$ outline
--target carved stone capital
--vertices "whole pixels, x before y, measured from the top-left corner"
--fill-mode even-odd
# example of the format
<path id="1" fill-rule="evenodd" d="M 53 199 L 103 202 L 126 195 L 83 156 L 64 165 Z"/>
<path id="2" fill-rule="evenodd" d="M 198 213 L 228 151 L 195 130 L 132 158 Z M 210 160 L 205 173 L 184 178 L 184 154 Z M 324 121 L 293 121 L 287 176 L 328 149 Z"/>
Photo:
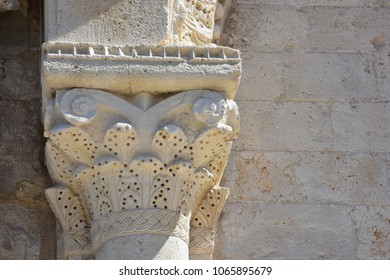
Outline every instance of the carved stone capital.
<path id="1" fill-rule="evenodd" d="M 227 196 L 227 190 L 218 187 L 231 147 L 231 142 L 237 135 L 239 128 L 239 116 L 236 104 L 222 93 L 205 90 L 189 91 L 173 94 L 162 101 L 157 97 L 147 93 L 140 93 L 127 100 L 99 90 L 85 89 L 73 89 L 57 91 L 55 98 L 47 103 L 45 119 L 46 134 L 48 138 L 46 149 L 47 166 L 56 187 L 47 190 L 47 197 L 66 234 L 65 249 L 68 255 L 84 253 L 90 255 L 92 245 L 94 254 L 110 239 L 133 234 L 145 233 L 160 234 L 178 237 L 188 244 L 190 224 L 193 240 L 189 245 L 194 250 L 205 247 L 196 236 L 199 228 L 209 230 L 209 239 L 213 240 L 213 229 Z M 212 240 L 207 248 L 212 248 Z"/>
<path id="2" fill-rule="evenodd" d="M 54 186 L 46 191 L 49 202 L 63 229 L 64 259 L 96 258 L 101 259 L 169 259 L 210 258 L 214 247 L 215 226 L 229 192 L 219 186 L 231 147 L 239 129 L 239 113 L 233 98 L 237 90 L 241 74 L 240 51 L 217 45 L 231 0 L 134 0 L 96 1 L 78 0 L 45 0 L 45 43 L 42 47 L 42 92 L 45 135 L 48 139 L 46 147 L 46 161 Z"/>

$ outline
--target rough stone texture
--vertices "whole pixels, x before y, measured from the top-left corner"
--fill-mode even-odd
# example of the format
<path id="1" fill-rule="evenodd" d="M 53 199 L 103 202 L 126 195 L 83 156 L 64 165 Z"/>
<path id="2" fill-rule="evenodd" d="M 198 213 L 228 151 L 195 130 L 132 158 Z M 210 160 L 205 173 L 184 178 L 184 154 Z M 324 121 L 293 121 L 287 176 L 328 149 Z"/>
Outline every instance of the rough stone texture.
<path id="1" fill-rule="evenodd" d="M 44 149 L 42 133 L 43 132 L 40 115 L 39 65 L 40 43 L 40 1 L 21 1 L 25 8 L 29 5 L 29 10 L 9 11 L 0 14 L 0 136 L 0 259 L 56 259 L 56 244 L 55 221 L 54 216 L 48 206 L 44 196 L 44 189 L 48 187 L 50 183 L 44 163 Z"/>
<path id="2" fill-rule="evenodd" d="M 28 23 L 27 18 L 18 12 L 7 12 L 1 14 L 0 19 L 0 53 L 11 53 L 15 54 L 26 50 L 28 46 Z M 2 69 L 4 69 L 4 62 L 0 63 Z M 0 77 L 5 76 L 3 72 Z"/>
<path id="3" fill-rule="evenodd" d="M 222 186 L 229 188 L 231 193 L 229 197 L 229 202 L 259 202 L 263 203 L 286 202 L 294 202 L 294 196 L 295 180 L 293 170 L 294 166 L 289 153 L 281 152 L 253 152 L 245 151 L 232 153 L 225 171 L 225 175 L 221 183 Z"/>
<path id="4" fill-rule="evenodd" d="M 80 42 L 91 42 L 109 44 L 121 44 L 134 42 L 138 39 L 143 44 L 147 44 L 152 43 L 157 44 L 164 39 L 169 18 L 165 15 L 168 8 L 168 0 L 162 1 L 153 1 L 149 0 L 145 1 L 145 5 L 140 5 L 141 0 L 131 1 L 116 0 L 114 1 L 79 1 L 75 0 L 67 1 L 47 0 L 45 4 L 46 21 L 45 41 Z M 154 16 L 146 16 L 148 12 Z M 97 32 L 89 32 L 93 30 Z"/>
<path id="5" fill-rule="evenodd" d="M 240 136 L 234 144 L 234 149 L 239 150 L 264 150 L 269 151 L 286 150 L 290 151 L 307 150 L 328 150 L 333 148 L 333 140 L 330 110 L 328 104 L 299 102 L 288 102 L 284 103 L 274 102 L 242 101 L 237 104 L 241 108 L 240 112 L 242 120 Z"/>
<path id="6" fill-rule="evenodd" d="M 375 60 L 373 55 L 349 54 L 308 53 L 310 54 L 295 54 L 287 55 L 284 60 L 284 64 L 286 72 L 286 99 L 291 100 L 326 101 L 333 100 L 361 100 L 388 101 L 390 96 L 384 93 L 380 94 L 376 83 L 374 66 Z"/>
<path id="7" fill-rule="evenodd" d="M 51 259 L 55 258 L 55 223 L 50 210 L 42 199 L 39 204 L 35 203 L 29 205 L 25 204 L 21 205 L 20 202 L 0 202 L 0 259 Z"/>
<path id="8" fill-rule="evenodd" d="M 354 226 L 351 215 L 352 208 L 348 206 L 336 205 L 274 204 L 242 203 L 227 204 L 219 227 L 217 241 L 214 256 L 220 259 L 351 259 L 355 257 L 355 239 Z"/>
<path id="9" fill-rule="evenodd" d="M 386 167 L 386 158 L 384 154 L 370 154 L 360 153 L 356 154 L 342 153 L 299 153 L 291 155 L 291 161 L 295 182 L 295 186 L 296 202 L 303 203 L 332 203 L 354 205 L 389 205 L 389 200 L 390 192 Z"/>
<path id="10" fill-rule="evenodd" d="M 241 113 L 241 131 L 221 183 L 232 191 L 230 199 L 224 210 L 216 239 L 214 258 L 265 259 L 389 259 L 389 243 L 390 153 L 389 138 L 390 116 L 388 108 L 390 85 L 389 51 L 390 39 L 388 26 L 390 13 L 388 1 L 376 0 L 238 0 L 234 4 L 221 42 L 242 50 L 243 74 L 237 97 Z"/>
<path id="11" fill-rule="evenodd" d="M 236 100 L 242 100 L 255 101 L 259 100 L 264 101 L 273 101 L 283 99 L 285 96 L 285 77 L 283 63 L 283 55 L 272 53 L 268 53 L 248 51 L 241 54 L 242 62 L 245 66 L 242 70 L 242 75 L 238 93 Z M 260 92 L 259 89 L 265 89 Z"/>
<path id="12" fill-rule="evenodd" d="M 309 18 L 307 14 L 300 10 L 292 9 L 287 6 L 283 6 L 255 5 L 237 5 L 229 20 L 226 29 L 229 36 L 224 43 L 232 47 L 242 50 L 247 50 L 269 52 L 289 51 L 300 50 L 309 50 L 310 46 L 308 33 L 309 29 Z"/>
<path id="13" fill-rule="evenodd" d="M 390 2 L 386 0 L 238 0 L 234 2 L 220 44 L 242 49 L 243 74 L 237 98 L 241 113 L 241 133 L 225 171 L 221 185 L 230 188 L 231 194 L 218 227 L 214 259 L 389 259 L 390 151 L 388 135 L 390 117 L 388 106 L 390 88 L 389 31 Z M 32 128 L 42 130 L 37 124 L 40 108 L 38 86 L 39 27 L 37 1 L 31 0 L 29 12 L 25 18 L 18 12 L 5 12 L 0 15 L 0 80 L 1 120 L 11 121 L 15 118 L 23 123 L 17 128 L 1 123 L 1 137 L 8 140 L 0 142 L 0 186 L 1 192 L 0 207 L 5 215 L 0 217 L 0 249 L 0 258 L 53 258 L 56 250 L 53 244 L 55 230 L 37 226 L 37 215 L 51 224 L 54 220 L 52 214 L 33 205 L 23 206 L 37 197 L 41 197 L 46 180 L 39 170 L 43 169 L 42 144 Z M 35 115 L 28 118 L 21 116 L 24 112 Z M 40 235 L 45 237 L 48 242 L 43 245 Z M 25 121 L 34 122 L 30 129 Z"/>
<path id="14" fill-rule="evenodd" d="M 370 207 L 366 206 L 359 206 L 354 209 L 353 214 L 354 221 L 356 228 L 358 241 L 357 256 L 360 259 L 390 259 L 390 207 L 382 207 L 374 206 Z"/>
<path id="15" fill-rule="evenodd" d="M 352 101 L 347 103 L 335 103 L 332 109 L 332 121 L 334 129 L 335 145 L 335 149 L 342 151 L 357 151 L 380 152 L 388 152 L 390 149 L 390 107 L 387 102 L 373 103 L 361 103 Z"/>
<path id="16" fill-rule="evenodd" d="M 387 7 L 375 9 L 358 7 L 350 8 L 337 8 L 325 7 L 317 8 L 315 7 L 307 9 L 311 24 L 310 39 L 313 50 L 321 52 L 371 52 L 388 50 L 388 42 L 390 38 L 390 31 L 386 23 L 390 22 L 390 14 Z"/>
<path id="17" fill-rule="evenodd" d="M 227 8 L 230 4 L 230 0 L 216 1 L 160 0 L 141 0 L 89 1 L 67 0 L 69 1 L 47 0 L 45 8 L 46 27 L 45 34 L 45 42 L 82 42 L 121 45 L 125 44 L 132 45 L 210 45 L 213 40 L 219 40 L 220 35 L 225 19 Z"/>

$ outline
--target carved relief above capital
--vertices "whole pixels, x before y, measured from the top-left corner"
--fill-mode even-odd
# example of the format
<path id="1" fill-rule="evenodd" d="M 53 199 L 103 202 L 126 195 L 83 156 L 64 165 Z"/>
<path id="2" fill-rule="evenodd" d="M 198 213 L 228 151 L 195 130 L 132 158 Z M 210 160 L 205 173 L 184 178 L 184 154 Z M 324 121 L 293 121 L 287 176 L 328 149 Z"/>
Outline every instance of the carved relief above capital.
<path id="1" fill-rule="evenodd" d="M 219 41 L 221 35 L 227 12 L 230 6 L 231 0 L 176 0 L 173 11 L 174 24 L 172 37 L 174 41 L 170 44 L 185 45 L 199 45 L 197 46 L 209 45 Z"/>
<path id="2" fill-rule="evenodd" d="M 204 229 L 208 230 L 212 241 L 214 227 L 227 195 L 227 191 L 218 187 L 231 147 L 231 141 L 237 136 L 239 128 L 239 117 L 236 104 L 222 93 L 205 90 L 186 91 L 174 94 L 162 100 L 147 93 L 141 93 L 131 98 L 120 98 L 104 91 L 89 89 L 58 90 L 55 97 L 47 103 L 45 122 L 46 134 L 48 138 L 46 149 L 47 165 L 55 186 L 46 191 L 51 206 L 65 232 L 65 250 L 67 255 L 89 255 L 110 238 L 144 232 L 177 235 L 196 250 L 204 245 L 197 241 L 196 233 Z M 190 224 L 194 241 L 188 241 Z M 170 219 L 176 219 L 178 223 L 169 223 Z M 110 223 L 113 218 L 116 222 Z"/>
<path id="3" fill-rule="evenodd" d="M 142 45 L 183 46 L 210 46 L 218 43 L 229 7 L 231 0 L 138 0 L 94 1 L 94 5 L 90 5 L 90 1 L 70 0 L 45 0 L 45 10 L 46 24 L 45 41 L 52 42 L 82 42 L 121 45 L 126 44 L 133 46 Z"/>

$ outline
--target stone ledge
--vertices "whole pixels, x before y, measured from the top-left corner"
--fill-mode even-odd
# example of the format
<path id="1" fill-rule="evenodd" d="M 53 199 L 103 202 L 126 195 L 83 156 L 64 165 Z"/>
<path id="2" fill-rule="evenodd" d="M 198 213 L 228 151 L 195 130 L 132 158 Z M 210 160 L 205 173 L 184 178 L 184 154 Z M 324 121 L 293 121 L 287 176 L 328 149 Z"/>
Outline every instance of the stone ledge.
<path id="1" fill-rule="evenodd" d="M 143 92 L 149 92 L 153 94 L 161 94 L 201 88 L 223 92 L 226 92 L 228 98 L 233 99 L 238 87 L 241 74 L 241 61 L 239 51 L 224 47 L 179 47 L 145 46 L 134 47 L 124 46 L 109 46 L 89 44 L 57 44 L 43 44 L 42 83 L 43 87 L 44 105 L 57 89 L 76 88 L 94 88 L 113 92 L 124 95 L 131 95 Z"/>
<path id="2" fill-rule="evenodd" d="M 49 58 L 77 59 L 116 60 L 123 60 L 145 62 L 158 62 L 163 61 L 167 62 L 208 63 L 212 62 L 217 63 L 229 63 L 233 64 L 240 63 L 240 51 L 226 47 L 214 46 L 205 47 L 193 46 L 180 47 L 176 46 L 112 46 L 93 44 L 50 43 L 43 45 L 44 54 Z"/>

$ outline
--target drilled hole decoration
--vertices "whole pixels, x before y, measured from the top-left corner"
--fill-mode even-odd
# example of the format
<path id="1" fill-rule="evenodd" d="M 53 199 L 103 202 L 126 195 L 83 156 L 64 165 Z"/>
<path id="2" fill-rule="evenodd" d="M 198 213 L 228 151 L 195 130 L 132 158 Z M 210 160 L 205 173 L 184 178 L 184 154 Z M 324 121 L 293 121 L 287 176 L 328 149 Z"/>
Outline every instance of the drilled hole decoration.
<path id="1" fill-rule="evenodd" d="M 135 176 L 130 176 L 122 179 L 118 190 L 120 209 L 142 208 L 143 207 L 142 202 L 142 192 L 140 188 L 140 184 L 138 180 Z"/>
<path id="2" fill-rule="evenodd" d="M 103 99 L 99 101 L 97 114 L 90 123 L 77 125 L 66 123 L 63 119 L 49 132 L 50 141 L 62 143 L 57 147 L 75 165 L 67 166 L 59 164 L 58 170 L 61 175 L 70 179 L 64 183 L 82 198 L 82 206 L 90 220 L 95 222 L 107 216 L 111 216 L 118 212 L 129 210 L 149 208 L 155 210 L 164 209 L 171 210 L 188 218 L 194 215 L 198 206 L 202 205 L 204 209 L 219 209 L 219 204 L 213 201 L 203 205 L 203 198 L 218 183 L 224 167 L 234 134 L 234 126 L 229 120 L 229 105 L 227 100 L 225 107 L 223 93 L 194 91 L 188 94 L 180 94 L 167 98 L 166 104 L 157 104 L 142 112 L 124 101 L 111 109 L 111 103 L 104 103 Z M 207 212 L 198 215 L 197 227 L 208 226 L 215 215 Z M 189 57 L 207 57 L 210 53 L 192 48 L 185 54 Z M 54 149 L 49 152 L 55 161 L 61 160 L 61 153 Z M 73 217 L 79 209 L 70 208 L 66 204 L 62 210 L 70 209 L 67 218 Z M 73 228 L 82 227 L 82 223 L 78 219 Z M 121 106 L 121 111 L 115 111 Z M 175 98 L 172 102 L 167 99 Z M 178 105 L 172 106 L 176 101 Z"/>
<path id="3" fill-rule="evenodd" d="M 168 164 L 177 159 L 185 157 L 188 153 L 188 143 L 187 138 L 184 132 L 180 127 L 173 125 L 167 125 L 161 129 L 156 132 L 152 141 L 152 148 L 159 156 L 164 163 Z"/>
<path id="4" fill-rule="evenodd" d="M 209 172 L 213 174 L 216 179 L 221 175 L 225 164 L 227 160 L 227 155 L 230 153 L 232 136 L 230 132 L 223 130 L 214 127 L 206 131 L 199 136 L 192 145 L 192 151 L 200 151 L 201 156 L 192 156 L 193 164 L 197 167 L 204 167 Z"/>
<path id="5" fill-rule="evenodd" d="M 228 189 L 217 187 L 210 189 L 209 191 L 199 204 L 195 212 L 192 217 L 191 222 L 191 226 L 196 227 L 209 228 L 211 229 L 215 227 L 216 223 L 224 205 L 226 201 L 228 193 Z"/>
<path id="6" fill-rule="evenodd" d="M 70 126 L 59 126 L 53 128 L 50 132 L 50 139 L 68 156 L 73 157 L 74 161 L 79 162 L 90 165 L 92 163 L 98 147 L 95 144 L 92 138 L 89 134 L 82 129 L 78 127 Z"/>
<path id="7" fill-rule="evenodd" d="M 163 209 L 176 210 L 176 208 L 172 209 L 172 197 L 174 194 L 175 188 L 174 190 L 174 185 L 171 183 L 174 181 L 172 177 L 168 176 L 162 176 L 160 175 L 155 178 L 152 184 L 150 200 L 150 207 L 159 208 Z"/>
<path id="8" fill-rule="evenodd" d="M 73 171 L 78 165 L 66 154 L 51 140 L 49 140 L 46 145 L 46 161 L 48 168 L 49 173 L 55 183 L 62 185 L 70 185 L 74 183 Z"/>
<path id="9" fill-rule="evenodd" d="M 196 187 L 197 187 L 195 182 L 193 181 L 188 180 L 183 183 L 181 191 L 180 196 L 179 208 L 181 213 L 186 216 L 189 215 L 193 207 L 195 200 Z"/>
<path id="10" fill-rule="evenodd" d="M 54 188 L 46 189 L 46 195 L 50 198 L 56 198 L 50 200 L 51 207 L 58 218 L 61 225 L 65 230 L 81 229 L 84 228 L 89 227 L 90 224 L 86 214 L 83 207 L 79 196 L 69 189 L 65 187 L 58 187 Z"/>
<path id="11" fill-rule="evenodd" d="M 133 156 L 135 151 L 139 144 L 139 140 L 136 131 L 129 123 L 121 123 L 117 123 L 107 130 L 106 135 L 105 133 L 103 148 L 106 153 L 112 155 L 120 161 L 124 163 L 129 163 L 129 162 Z"/>
<path id="12" fill-rule="evenodd" d="M 110 213 L 112 213 L 113 209 L 111 205 L 110 201 L 108 197 L 104 195 L 103 195 L 98 198 L 98 217 L 102 217 Z"/>

